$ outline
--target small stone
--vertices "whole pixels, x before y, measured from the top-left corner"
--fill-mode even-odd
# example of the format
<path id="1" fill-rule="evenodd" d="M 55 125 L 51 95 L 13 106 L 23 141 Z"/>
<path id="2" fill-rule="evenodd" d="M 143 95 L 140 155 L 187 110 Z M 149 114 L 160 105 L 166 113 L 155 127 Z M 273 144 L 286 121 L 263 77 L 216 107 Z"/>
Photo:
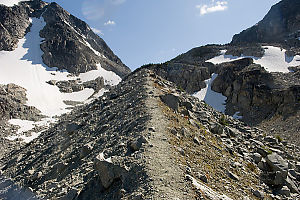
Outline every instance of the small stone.
<path id="1" fill-rule="evenodd" d="M 278 192 L 278 194 L 280 194 L 284 196 L 289 197 L 291 196 L 290 190 L 287 186 L 283 186 Z"/>
<path id="2" fill-rule="evenodd" d="M 69 123 L 71 124 L 67 124 L 66 128 L 66 132 L 69 134 L 71 134 L 80 128 L 80 126 L 78 124 L 74 123 Z"/>
<path id="3" fill-rule="evenodd" d="M 265 149 L 258 147 L 257 149 L 257 153 L 259 153 L 262 157 L 266 157 L 268 154 L 268 153 Z"/>
<path id="4" fill-rule="evenodd" d="M 127 170 L 120 166 L 112 162 L 111 159 L 103 159 L 102 155 L 98 156 L 97 156 L 94 163 L 94 168 L 98 173 L 102 184 L 105 189 L 109 188 L 110 186 L 115 180 L 124 178 L 127 172 Z"/>
<path id="5" fill-rule="evenodd" d="M 291 180 L 288 176 L 285 181 L 285 185 L 289 188 L 292 193 L 299 193 L 299 191 L 296 185 L 293 181 L 294 180 Z"/>
<path id="6" fill-rule="evenodd" d="M 234 180 L 239 181 L 239 177 L 235 174 L 229 171 L 227 171 L 227 173 L 228 177 Z"/>
<path id="7" fill-rule="evenodd" d="M 147 143 L 147 140 L 142 136 L 140 137 L 136 140 L 130 143 L 130 148 L 134 151 L 138 151 L 141 147 L 143 143 Z"/>
<path id="8" fill-rule="evenodd" d="M 35 171 L 34 169 L 30 169 L 29 171 L 28 169 L 28 174 L 31 175 L 32 175 L 36 172 Z"/>
<path id="9" fill-rule="evenodd" d="M 296 164 L 295 163 L 296 171 L 300 172 L 300 162 L 298 162 Z"/>
<path id="10" fill-rule="evenodd" d="M 152 132 L 155 132 L 155 128 L 154 127 L 150 127 L 148 130 Z"/>
<path id="11" fill-rule="evenodd" d="M 287 176 L 286 176 L 287 174 L 280 171 L 277 171 L 274 179 L 272 182 L 273 185 L 283 185 L 285 180 Z"/>
<path id="12" fill-rule="evenodd" d="M 266 161 L 269 166 L 270 166 L 273 171 L 281 171 L 285 173 L 285 177 L 287 176 L 288 164 L 288 162 L 287 162 L 279 155 L 275 153 L 273 153 L 271 154 L 266 157 Z"/>
<path id="13" fill-rule="evenodd" d="M 186 173 L 191 174 L 192 173 L 192 169 L 190 167 L 186 167 Z"/>
<path id="14" fill-rule="evenodd" d="M 256 164 L 257 164 L 262 160 L 262 156 L 258 153 L 254 153 L 252 156 L 253 159 Z"/>
<path id="15" fill-rule="evenodd" d="M 167 94 L 160 96 L 160 99 L 168 106 L 175 111 L 178 111 L 180 101 L 179 96 L 177 93 L 172 93 L 174 94 Z"/>
<path id="16" fill-rule="evenodd" d="M 265 197 L 264 193 L 258 190 L 254 190 L 253 193 L 253 195 L 260 199 L 264 199 L 264 195 Z"/>
<path id="17" fill-rule="evenodd" d="M 201 143 L 199 139 L 197 139 L 199 138 L 195 136 L 193 139 L 194 143 L 197 143 L 195 144 L 200 145 Z"/>
<path id="18" fill-rule="evenodd" d="M 178 147 L 177 148 L 178 152 L 183 156 L 185 155 L 185 152 L 182 148 Z"/>
<path id="19" fill-rule="evenodd" d="M 206 175 L 202 174 L 201 174 L 199 178 L 201 178 L 199 179 L 205 183 L 208 183 L 208 179 Z"/>
<path id="20" fill-rule="evenodd" d="M 266 163 L 265 159 L 262 159 L 257 165 L 260 170 L 265 170 L 266 168 Z"/>
<path id="21" fill-rule="evenodd" d="M 223 129 L 222 125 L 221 125 L 218 123 L 212 123 L 210 126 L 210 131 L 215 134 L 219 135 L 223 134 Z"/>
<path id="22" fill-rule="evenodd" d="M 90 144 L 85 144 L 82 148 L 80 154 L 80 158 L 84 158 L 85 157 L 89 154 L 90 154 L 91 150 L 92 152 L 93 146 Z"/>

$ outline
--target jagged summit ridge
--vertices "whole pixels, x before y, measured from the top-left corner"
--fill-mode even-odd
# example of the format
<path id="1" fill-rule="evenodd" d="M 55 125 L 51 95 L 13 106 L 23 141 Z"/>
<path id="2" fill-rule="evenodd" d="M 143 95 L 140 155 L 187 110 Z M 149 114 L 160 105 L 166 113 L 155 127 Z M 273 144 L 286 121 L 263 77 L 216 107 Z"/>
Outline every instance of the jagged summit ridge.
<path id="1" fill-rule="evenodd" d="M 103 39 L 96 35 L 86 23 L 67 12 L 56 3 L 52 3 L 48 4 L 39 0 L 34 1 L 22 2 L 12 7 L 1 5 L 0 27 L 2 27 L 0 37 L 0 50 L 11 50 L 15 49 L 19 39 L 23 37 L 30 29 L 30 17 L 43 17 L 46 23 L 45 27 L 40 31 L 40 36 L 44 38 L 41 48 L 44 51 L 43 58 L 44 63 L 49 67 L 55 67 L 61 70 L 66 70 L 71 73 L 81 73 L 97 69 L 97 64 L 101 64 L 104 69 L 115 72 L 117 74 L 122 77 L 131 72 L 130 69 L 121 62 L 121 61 L 106 44 Z"/>

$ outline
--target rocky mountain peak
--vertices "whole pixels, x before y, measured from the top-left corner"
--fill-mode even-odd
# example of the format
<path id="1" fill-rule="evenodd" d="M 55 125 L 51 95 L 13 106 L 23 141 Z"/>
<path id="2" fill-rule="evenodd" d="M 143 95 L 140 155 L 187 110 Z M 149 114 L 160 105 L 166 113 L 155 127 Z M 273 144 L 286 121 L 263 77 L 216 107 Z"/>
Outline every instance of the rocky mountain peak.
<path id="1" fill-rule="evenodd" d="M 92 70 L 97 69 L 97 64 L 101 64 L 104 69 L 115 72 L 118 75 L 122 77 L 131 72 L 130 69 L 122 63 L 122 62 L 112 51 L 107 45 L 102 38 L 95 34 L 85 22 L 77 18 L 66 11 L 55 2 L 48 4 L 39 0 L 34 1 L 22 2 L 12 7 L 0 5 L 0 26 L 2 27 L 0 30 L 0 50 L 6 50 L 11 51 L 16 48 L 19 39 L 23 38 L 30 29 L 31 22 L 30 22 L 29 18 L 36 17 L 43 17 L 46 24 L 40 32 L 40 36 L 44 38 L 44 42 L 41 44 L 41 48 L 44 53 L 43 58 L 44 63 L 49 67 L 55 67 L 61 70 L 66 70 L 71 73 L 83 73 Z"/>
<path id="2" fill-rule="evenodd" d="M 290 46 L 300 46 L 299 36 L 300 38 L 300 2 L 296 0 L 283 0 L 278 3 L 272 7 L 265 17 L 259 22 L 255 25 L 245 30 L 238 34 L 234 35 L 231 43 L 234 44 L 259 43 L 275 43 L 284 44 Z"/>

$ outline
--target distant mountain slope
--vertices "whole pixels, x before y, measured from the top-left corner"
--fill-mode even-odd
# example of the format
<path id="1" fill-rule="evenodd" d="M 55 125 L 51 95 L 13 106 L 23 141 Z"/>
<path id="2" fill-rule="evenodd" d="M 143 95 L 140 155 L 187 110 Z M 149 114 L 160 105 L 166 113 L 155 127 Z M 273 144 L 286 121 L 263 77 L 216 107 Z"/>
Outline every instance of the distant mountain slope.
<path id="1" fill-rule="evenodd" d="M 86 23 L 72 15 L 55 3 L 48 4 L 39 0 L 34 1 L 22 2 L 12 7 L 8 7 L 0 4 L 0 50 L 11 51 L 17 47 L 18 39 L 22 39 L 30 29 L 31 23 L 30 18 L 35 17 L 43 17 L 46 23 L 40 33 L 40 35 L 44 40 L 41 45 L 41 49 L 43 50 L 43 62 L 49 67 L 56 67 L 61 70 L 64 69 L 71 73 L 81 73 L 96 69 L 98 63 L 105 69 L 113 72 L 122 77 L 131 72 L 130 69 L 121 62 L 121 61 L 106 44 L 103 39 L 96 35 Z"/>
<path id="2" fill-rule="evenodd" d="M 299 42 L 300 32 L 300 1 L 296 0 L 283 0 L 273 6 L 266 16 L 259 22 L 255 25 L 249 28 L 234 36 L 231 43 L 234 44 L 257 43 L 276 43 L 285 44 L 291 46 L 300 46 L 300 40 Z"/>

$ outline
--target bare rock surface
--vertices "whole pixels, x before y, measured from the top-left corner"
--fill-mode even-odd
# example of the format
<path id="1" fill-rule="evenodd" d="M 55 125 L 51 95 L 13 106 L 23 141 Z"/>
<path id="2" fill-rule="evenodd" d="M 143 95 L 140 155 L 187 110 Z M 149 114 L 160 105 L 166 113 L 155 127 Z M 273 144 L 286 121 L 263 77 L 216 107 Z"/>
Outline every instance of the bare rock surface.
<path id="1" fill-rule="evenodd" d="M 26 95 L 26 89 L 23 88 L 14 84 L 8 84 L 6 85 L 0 85 L 0 119 L 3 120 L 14 118 L 17 118 L 27 120 L 31 120 L 35 121 L 41 118 L 42 116 L 39 110 L 34 107 L 26 105 L 27 98 Z"/>
<path id="2" fill-rule="evenodd" d="M 223 199 L 241 199 L 246 197 L 250 199 L 293 198 L 299 198 L 298 188 L 299 184 L 299 147 L 280 140 L 257 128 L 252 128 L 240 121 L 229 116 L 225 116 L 197 99 L 178 89 L 175 84 L 156 75 L 153 71 L 145 69 L 139 69 L 127 77 L 117 86 L 103 96 L 88 105 L 78 107 L 69 114 L 63 115 L 59 122 L 46 131 L 38 138 L 29 144 L 7 154 L 1 161 L 3 175 L 10 178 L 22 187 L 30 187 L 37 197 L 51 199 L 208 199 L 214 194 Z M 162 98 L 168 95 L 174 95 L 177 103 L 176 107 L 166 99 Z M 210 131 L 219 126 L 220 131 Z"/>

